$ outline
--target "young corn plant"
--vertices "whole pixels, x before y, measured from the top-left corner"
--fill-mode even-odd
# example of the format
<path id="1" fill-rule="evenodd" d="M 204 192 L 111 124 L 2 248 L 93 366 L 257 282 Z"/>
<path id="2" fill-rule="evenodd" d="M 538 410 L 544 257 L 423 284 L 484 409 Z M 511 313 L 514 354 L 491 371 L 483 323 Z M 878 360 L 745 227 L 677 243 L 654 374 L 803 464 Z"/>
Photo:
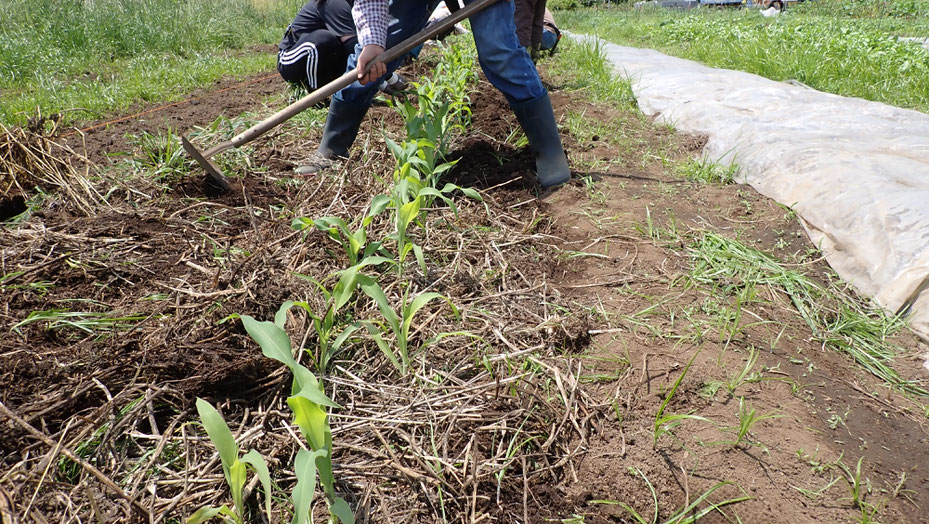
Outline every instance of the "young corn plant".
<path id="1" fill-rule="evenodd" d="M 439 299 L 445 300 L 451 308 L 455 317 L 459 318 L 459 311 L 449 299 L 438 293 L 432 292 L 423 293 L 410 300 L 408 285 L 405 289 L 401 299 L 401 305 L 399 312 L 394 310 L 380 285 L 372 278 L 365 275 L 358 275 L 359 286 L 377 305 L 383 317 L 383 322 L 366 322 L 366 327 L 379 348 L 402 375 L 406 375 L 411 363 L 410 350 L 410 332 L 413 319 L 418 312 L 431 301 Z M 396 351 L 384 340 L 384 335 L 393 335 Z M 424 347 L 438 340 L 448 334 L 440 334 L 425 342 Z"/>
<path id="2" fill-rule="evenodd" d="M 294 414 L 296 423 L 313 452 L 298 454 L 297 470 L 303 473 L 303 484 L 299 482 L 294 496 L 295 510 L 294 522 L 304 523 L 308 517 L 315 488 L 315 474 L 317 474 L 325 492 L 331 517 L 335 520 L 350 524 L 354 522 L 354 514 L 346 501 L 336 495 L 332 461 L 332 436 L 327 409 L 341 407 L 325 395 L 322 385 L 309 369 L 297 362 L 293 355 L 291 341 L 283 327 L 287 309 L 276 313 L 274 322 L 260 322 L 247 315 L 240 316 L 247 332 L 260 346 L 264 355 L 280 362 L 289 368 L 293 375 L 291 395 L 286 401 Z"/>
<path id="3" fill-rule="evenodd" d="M 398 271 L 402 271 L 403 263 L 410 252 L 414 252 L 421 269 L 425 272 L 426 264 L 421 248 L 409 239 L 408 231 L 413 223 L 419 220 L 424 210 L 430 207 L 437 198 L 446 203 L 457 216 L 457 207 L 448 195 L 457 190 L 474 199 L 481 200 L 480 195 L 473 188 L 461 188 L 454 184 L 448 183 L 440 190 L 434 187 L 438 176 L 453 165 L 449 163 L 434 166 L 434 157 L 424 152 L 418 142 L 406 142 L 400 145 L 387 138 L 388 145 L 398 161 L 398 168 L 393 172 L 394 183 L 391 187 L 389 193 L 376 196 L 372 202 L 372 208 L 386 207 L 392 210 L 392 217 L 395 228 L 394 237 L 397 244 Z"/>
<path id="4" fill-rule="evenodd" d="M 225 505 L 218 507 L 202 507 L 187 519 L 187 524 L 198 524 L 218 516 L 229 522 L 242 524 L 246 521 L 243 491 L 247 478 L 247 470 L 249 466 L 258 477 L 264 490 L 265 511 L 267 518 L 271 519 L 271 481 L 267 465 L 262 455 L 255 450 L 251 450 L 243 456 L 239 457 L 239 449 L 231 432 L 222 417 L 214 407 L 207 402 L 198 398 L 195 404 L 204 429 L 219 453 L 224 475 L 233 499 L 233 509 Z"/>
<path id="5" fill-rule="evenodd" d="M 712 423 L 712 421 L 704 417 L 696 415 L 692 412 L 684 414 L 667 414 L 666 410 L 695 359 L 697 355 L 694 355 L 675 382 L 671 389 L 666 393 L 665 397 L 656 414 L 653 426 L 653 448 L 657 449 L 657 444 L 660 438 L 666 434 L 673 438 L 673 430 L 684 421 L 691 420 Z"/>
<path id="6" fill-rule="evenodd" d="M 308 314 L 317 337 L 317 348 L 312 354 L 317 372 L 326 373 L 333 357 L 353 333 L 361 327 L 360 322 L 343 323 L 341 310 L 351 301 L 359 284 L 360 271 L 367 266 L 394 263 L 391 259 L 374 255 L 363 258 L 359 263 L 339 272 L 339 280 L 330 291 L 322 283 L 310 277 L 297 275 L 314 283 L 323 295 L 325 307 L 322 314 L 317 314 L 309 303 L 302 301 L 287 301 L 281 305 L 275 316 L 275 323 L 282 327 L 286 320 L 286 313 L 294 306 L 300 307 Z"/>
<path id="7" fill-rule="evenodd" d="M 306 217 L 295 217 L 291 224 L 292 229 L 299 231 L 306 231 L 312 226 L 325 233 L 333 240 L 339 243 L 343 248 L 351 264 L 356 265 L 364 259 L 384 250 L 381 242 L 368 242 L 367 230 L 374 218 L 385 210 L 389 200 L 375 198 L 365 216 L 351 225 L 341 218 L 335 217 L 324 217 L 313 220 Z"/>

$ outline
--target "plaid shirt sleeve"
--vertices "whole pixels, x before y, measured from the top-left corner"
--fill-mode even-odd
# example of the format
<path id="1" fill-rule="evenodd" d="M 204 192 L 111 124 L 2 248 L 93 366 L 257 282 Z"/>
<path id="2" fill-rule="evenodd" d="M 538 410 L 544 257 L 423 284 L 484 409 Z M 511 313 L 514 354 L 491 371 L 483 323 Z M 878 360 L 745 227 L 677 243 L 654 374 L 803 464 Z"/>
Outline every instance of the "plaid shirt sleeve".
<path id="1" fill-rule="evenodd" d="M 386 48 L 387 30 L 390 19 L 388 0 L 356 0 L 352 10 L 353 18 L 355 22 L 359 44 L 363 46 L 374 44 Z"/>

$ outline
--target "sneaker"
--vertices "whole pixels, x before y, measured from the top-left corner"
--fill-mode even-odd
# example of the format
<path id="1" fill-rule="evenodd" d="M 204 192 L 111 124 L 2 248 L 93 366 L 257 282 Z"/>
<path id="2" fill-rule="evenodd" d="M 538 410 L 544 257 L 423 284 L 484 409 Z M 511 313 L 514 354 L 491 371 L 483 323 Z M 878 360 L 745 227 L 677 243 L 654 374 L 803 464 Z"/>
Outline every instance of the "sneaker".
<path id="1" fill-rule="evenodd" d="M 406 90 L 408 86 L 407 82 L 399 75 L 395 72 L 386 80 L 381 82 L 379 86 L 380 91 L 389 96 L 393 96 Z"/>

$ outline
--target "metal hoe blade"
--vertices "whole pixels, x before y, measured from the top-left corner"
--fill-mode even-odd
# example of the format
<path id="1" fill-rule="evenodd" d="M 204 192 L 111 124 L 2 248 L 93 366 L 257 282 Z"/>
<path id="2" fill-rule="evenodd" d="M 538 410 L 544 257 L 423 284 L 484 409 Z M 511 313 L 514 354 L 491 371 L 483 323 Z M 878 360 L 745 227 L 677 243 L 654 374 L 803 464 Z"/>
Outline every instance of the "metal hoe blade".
<path id="1" fill-rule="evenodd" d="M 222 174 L 217 166 L 200 152 L 187 138 L 182 136 L 181 138 L 184 149 L 204 170 L 213 183 L 223 192 L 230 190 L 230 184 L 227 178 Z"/>

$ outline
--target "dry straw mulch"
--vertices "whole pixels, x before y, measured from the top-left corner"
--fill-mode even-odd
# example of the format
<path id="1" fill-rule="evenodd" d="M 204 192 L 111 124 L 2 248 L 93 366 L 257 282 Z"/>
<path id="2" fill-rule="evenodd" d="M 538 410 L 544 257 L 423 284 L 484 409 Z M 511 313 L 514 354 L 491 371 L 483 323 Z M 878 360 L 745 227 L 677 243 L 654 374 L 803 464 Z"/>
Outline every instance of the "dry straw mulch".
<path id="1" fill-rule="evenodd" d="M 268 458 L 275 481 L 285 492 L 293 486 L 292 458 L 303 443 L 285 404 L 291 378 L 284 369 L 263 356 L 231 314 L 242 313 L 268 320 L 285 299 L 307 300 L 317 312 L 324 306 L 319 292 L 301 274 L 323 281 L 349 264 L 338 247 L 323 233 L 290 231 L 290 216 L 359 216 L 383 186 L 372 173 L 389 177 L 390 160 L 381 146 L 346 162 L 341 169 L 294 186 L 280 172 L 247 177 L 234 193 L 216 201 L 184 198 L 179 188 L 150 201 L 129 190 L 104 205 L 88 196 L 109 190 L 93 184 L 73 206 L 89 217 L 48 216 L 2 232 L 0 243 L 6 273 L 19 273 L 2 291 L 11 297 L 0 317 L 0 377 L 5 385 L 0 416 L 0 511 L 7 507 L 23 521 L 176 521 L 203 506 L 230 502 L 216 452 L 197 423 L 193 402 L 199 395 L 218 405 L 243 450 L 256 449 Z M 580 364 L 563 352 L 583 347 L 589 338 L 585 312 L 563 302 L 548 281 L 564 270 L 539 204 L 503 185 L 483 192 L 485 203 L 459 198 L 457 215 L 447 208 L 432 210 L 416 238 L 431 263 L 424 274 L 411 259 L 402 276 L 392 269 L 381 272 L 379 282 L 396 307 L 407 285 L 411 294 L 441 291 L 462 311 L 459 319 L 437 301 L 416 318 L 412 348 L 442 333 L 457 333 L 415 352 L 413 371 L 402 377 L 371 341 L 362 335 L 341 350 L 323 381 L 328 394 L 343 407 L 331 412 L 337 487 L 363 522 L 470 522 L 491 516 L 504 521 L 543 519 L 558 514 L 556 484 L 573 477 L 574 465 L 609 405 L 596 402 L 581 387 Z M 107 322 L 86 331 L 48 321 L 22 322 L 32 312 L 58 308 Z M 309 364 L 315 341 L 307 316 L 292 309 L 287 326 L 296 349 Z M 298 138 L 281 134 L 254 155 L 266 158 L 286 157 Z M 348 312 L 355 319 L 377 319 L 377 306 L 362 296 Z M 383 216 L 369 227 L 369 238 L 387 238 L 391 226 Z M 64 170 L 68 166 L 49 153 L 28 158 Z M 248 485 L 254 521 L 260 520 L 255 481 Z M 56 283 L 39 293 L 34 286 L 47 281 Z M 290 518 L 280 508 L 272 520 Z M 320 502 L 315 510 L 322 519 L 326 506 Z M 22 138 L 7 151 L 21 150 Z M 25 184 L 21 169 L 15 183 Z"/>
<path id="2" fill-rule="evenodd" d="M 59 139 L 58 119 L 39 116 L 33 119 L 27 128 L 15 127 L 10 128 L 0 123 L 0 195 L 7 197 L 12 195 L 33 196 L 37 190 L 57 193 L 59 197 L 64 198 L 75 211 L 89 216 L 106 204 L 104 198 L 91 181 L 92 163 L 84 156 L 79 154 Z"/>

